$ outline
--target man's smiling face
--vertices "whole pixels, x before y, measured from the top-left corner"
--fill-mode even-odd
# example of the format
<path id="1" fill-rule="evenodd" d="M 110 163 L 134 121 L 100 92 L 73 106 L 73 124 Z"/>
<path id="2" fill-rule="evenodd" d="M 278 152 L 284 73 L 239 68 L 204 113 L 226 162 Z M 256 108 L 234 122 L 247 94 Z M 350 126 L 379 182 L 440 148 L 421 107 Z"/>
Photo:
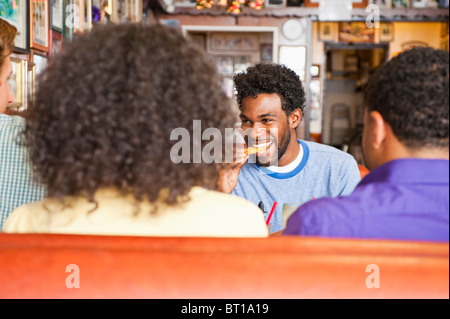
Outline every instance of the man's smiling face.
<path id="1" fill-rule="evenodd" d="M 256 161 L 258 165 L 263 166 L 278 165 L 288 150 L 290 144 L 292 131 L 289 123 L 289 119 L 282 107 L 280 97 L 276 94 L 260 94 L 255 98 L 250 96 L 243 99 L 242 102 L 240 117 L 242 125 L 242 129 L 245 134 L 245 140 L 248 147 L 258 147 L 260 150 L 256 155 Z"/>

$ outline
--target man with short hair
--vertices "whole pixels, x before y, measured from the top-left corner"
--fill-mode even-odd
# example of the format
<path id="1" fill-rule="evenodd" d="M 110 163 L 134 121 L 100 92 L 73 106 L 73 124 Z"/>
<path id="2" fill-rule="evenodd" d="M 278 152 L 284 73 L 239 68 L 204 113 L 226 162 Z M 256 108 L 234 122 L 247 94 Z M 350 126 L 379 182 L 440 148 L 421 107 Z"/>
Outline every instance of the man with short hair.
<path id="1" fill-rule="evenodd" d="M 8 106 L 14 102 L 14 97 L 9 86 L 8 79 L 12 73 L 12 69 L 10 57 L 14 47 L 13 42 L 18 30 L 0 17 L 0 229 L 8 216 L 15 208 L 24 204 L 42 199 L 45 195 L 45 188 L 41 185 L 33 181 L 32 174 L 32 169 L 29 163 L 28 153 L 21 139 L 21 133 L 23 132 L 25 125 L 24 119 L 18 116 L 11 116 L 4 114 Z"/>
<path id="2" fill-rule="evenodd" d="M 323 198 L 302 205 L 288 220 L 284 235 L 301 235 L 335 237 L 436 241 L 449 242 L 449 57 L 448 52 L 427 47 L 409 50 L 397 56 L 378 69 L 368 85 L 364 118 L 364 128 L 362 142 L 364 156 L 368 168 L 372 170 L 361 182 L 350 196 L 338 198 Z"/>
<path id="3" fill-rule="evenodd" d="M 268 63 L 259 63 L 234 77 L 237 93 L 237 100 L 240 110 L 240 117 L 245 143 L 247 147 L 247 154 L 238 154 L 236 162 L 225 167 L 219 180 L 219 190 L 248 199 L 257 205 L 262 203 L 267 219 L 275 201 L 277 205 L 271 219 L 271 232 L 280 232 L 284 227 L 282 212 L 284 204 L 299 205 L 316 197 L 349 195 L 360 181 L 360 173 L 355 159 L 350 155 L 329 146 L 297 139 L 296 130 L 302 120 L 305 102 L 305 93 L 300 78 L 295 72 L 283 65 Z"/>

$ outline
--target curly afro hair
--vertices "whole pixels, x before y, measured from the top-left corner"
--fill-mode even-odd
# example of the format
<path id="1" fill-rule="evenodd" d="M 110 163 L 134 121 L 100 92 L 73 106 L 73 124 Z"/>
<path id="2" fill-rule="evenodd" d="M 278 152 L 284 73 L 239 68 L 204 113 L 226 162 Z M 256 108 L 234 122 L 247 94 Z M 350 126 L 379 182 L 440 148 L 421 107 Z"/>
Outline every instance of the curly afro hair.
<path id="1" fill-rule="evenodd" d="M 367 88 L 366 95 L 366 104 L 369 110 L 374 110 L 380 112 L 386 122 L 390 124 L 395 135 L 405 146 L 413 148 L 426 147 L 448 148 L 449 144 L 449 57 L 448 52 L 427 47 L 428 48 L 415 48 L 402 53 L 385 64 L 376 71 Z"/>
<path id="2" fill-rule="evenodd" d="M 239 73 L 234 76 L 234 81 L 237 93 L 237 101 L 240 109 L 241 108 L 243 99 L 249 96 L 255 98 L 260 94 L 271 94 L 276 93 L 280 98 L 282 102 L 282 108 L 288 117 L 294 109 L 300 109 L 303 115 L 305 103 L 305 93 L 300 78 L 295 72 L 283 65 L 271 63 L 260 63 L 248 68 L 245 72 Z"/>
<path id="3" fill-rule="evenodd" d="M 149 26 L 134 24 L 111 25 L 97 26 L 89 33 L 75 37 L 72 42 L 64 44 L 62 52 L 54 58 L 40 79 L 35 99 L 30 108 L 25 134 L 32 161 L 41 181 L 48 186 L 48 196 L 61 199 L 67 196 L 84 196 L 93 202 L 94 194 L 99 188 L 114 187 L 124 195 L 131 194 L 138 200 L 156 201 L 161 193 L 167 204 L 175 204 L 188 193 L 191 187 L 198 186 L 215 189 L 220 164 L 197 163 L 172 163 L 170 156 L 171 147 L 178 141 L 170 141 L 171 131 L 176 128 L 186 128 L 193 137 L 193 120 L 200 120 L 203 127 L 217 128 L 222 132 L 228 127 L 233 127 L 235 120 L 229 100 L 220 88 L 218 75 L 215 66 L 195 44 L 187 41 L 178 30 L 159 25 Z M 208 142 L 202 141 L 202 147 Z"/>

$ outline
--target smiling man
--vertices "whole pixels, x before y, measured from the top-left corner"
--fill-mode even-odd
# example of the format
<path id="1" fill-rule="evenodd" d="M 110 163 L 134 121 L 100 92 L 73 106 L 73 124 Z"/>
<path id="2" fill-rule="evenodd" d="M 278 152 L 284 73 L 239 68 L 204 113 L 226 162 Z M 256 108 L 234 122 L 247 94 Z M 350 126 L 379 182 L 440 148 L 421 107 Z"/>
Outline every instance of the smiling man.
<path id="1" fill-rule="evenodd" d="M 356 162 L 352 156 L 329 146 L 304 141 L 297 139 L 296 130 L 302 120 L 305 102 L 305 93 L 298 75 L 283 65 L 261 63 L 247 69 L 245 73 L 237 74 L 234 79 L 237 92 L 237 98 L 245 143 L 248 151 L 237 155 L 236 162 L 226 167 L 222 172 L 218 185 L 221 191 L 243 197 L 258 205 L 262 203 L 267 216 L 276 200 L 277 206 L 271 221 L 271 232 L 277 232 L 283 229 L 283 221 L 282 214 L 283 204 L 298 205 L 318 197 L 333 197 L 350 194 L 360 181 L 360 173 Z"/>

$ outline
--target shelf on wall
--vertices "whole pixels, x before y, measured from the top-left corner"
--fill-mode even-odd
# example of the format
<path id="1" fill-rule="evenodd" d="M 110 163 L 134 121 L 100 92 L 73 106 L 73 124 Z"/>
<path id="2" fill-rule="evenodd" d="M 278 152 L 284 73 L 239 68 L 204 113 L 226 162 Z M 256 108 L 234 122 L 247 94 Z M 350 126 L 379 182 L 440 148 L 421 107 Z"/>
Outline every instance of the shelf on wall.
<path id="1" fill-rule="evenodd" d="M 200 16 L 204 15 L 211 16 L 256 17 L 291 18 L 304 18 L 308 17 L 318 21 L 319 12 L 318 8 L 302 7 L 267 8 L 260 10 L 256 10 L 249 8 L 244 8 L 240 14 L 235 14 L 227 11 L 223 8 L 215 8 L 198 10 L 194 7 L 183 7 L 175 6 L 174 11 L 166 14 L 175 15 L 185 15 Z M 431 21 L 449 21 L 449 9 L 423 9 L 401 8 L 388 9 L 380 10 L 381 21 L 416 21 L 420 22 Z M 352 9 L 352 20 L 359 21 L 364 21 L 369 14 L 363 9 Z"/>

